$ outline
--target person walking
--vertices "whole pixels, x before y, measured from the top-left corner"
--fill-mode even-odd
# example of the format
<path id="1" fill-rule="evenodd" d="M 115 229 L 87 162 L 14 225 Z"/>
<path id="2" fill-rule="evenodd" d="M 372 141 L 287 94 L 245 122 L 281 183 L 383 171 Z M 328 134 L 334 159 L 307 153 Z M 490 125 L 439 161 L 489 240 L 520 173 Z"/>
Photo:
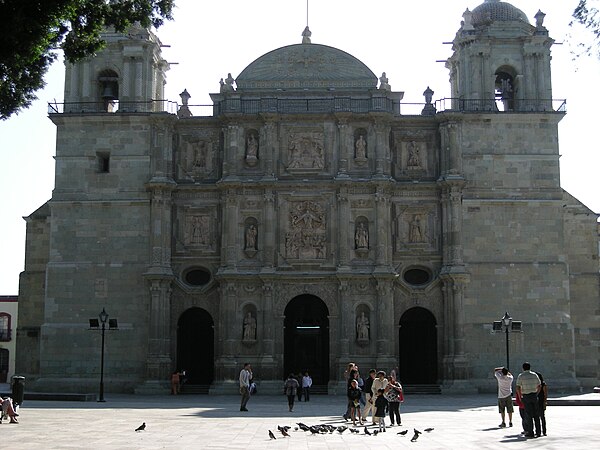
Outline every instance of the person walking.
<path id="1" fill-rule="evenodd" d="M 391 426 L 397 425 L 401 425 L 400 408 L 400 404 L 402 400 L 402 388 L 401 384 L 397 382 L 393 376 L 388 376 L 388 383 L 384 391 L 384 396 L 388 403 L 389 416 L 391 421 Z"/>
<path id="2" fill-rule="evenodd" d="M 312 385 L 312 379 L 310 376 L 308 371 L 307 370 L 302 378 L 301 386 L 303 393 L 304 397 L 304 401 L 307 402 L 310 400 L 310 389 Z"/>
<path id="3" fill-rule="evenodd" d="M 298 380 L 296 378 L 293 373 L 290 373 L 284 385 L 284 390 L 288 400 L 289 411 L 292 412 L 293 410 L 295 398 L 296 397 L 299 386 Z"/>
<path id="4" fill-rule="evenodd" d="M 240 387 L 241 401 L 240 411 L 248 411 L 246 406 L 250 398 L 250 386 L 252 375 L 251 367 L 250 363 L 245 363 L 243 368 L 240 373 L 239 378 Z"/>
<path id="5" fill-rule="evenodd" d="M 494 369 L 494 374 L 497 380 L 498 386 L 498 406 L 502 421 L 499 427 L 502 428 L 506 427 L 505 412 L 508 414 L 509 423 L 509 427 L 513 427 L 512 421 L 512 417 L 514 410 L 513 406 L 512 391 L 513 375 L 504 367 L 498 367 Z"/>
<path id="6" fill-rule="evenodd" d="M 538 410 L 540 418 L 541 424 L 541 429 L 543 436 L 547 435 L 546 423 L 545 412 L 547 405 L 547 385 L 545 382 L 542 373 L 536 372 L 540 380 L 541 386 L 537 396 L 538 402 Z"/>
<path id="7" fill-rule="evenodd" d="M 541 388 L 541 384 L 538 375 L 530 370 L 531 366 L 529 362 L 525 362 L 522 366 L 523 370 L 519 375 L 516 382 L 517 390 L 521 395 L 522 400 L 525 406 L 526 422 L 526 431 L 525 436 L 530 438 L 539 437 L 541 436 L 540 416 L 539 417 L 537 395 Z M 535 435 L 534 432 L 534 423 L 535 425 Z"/>

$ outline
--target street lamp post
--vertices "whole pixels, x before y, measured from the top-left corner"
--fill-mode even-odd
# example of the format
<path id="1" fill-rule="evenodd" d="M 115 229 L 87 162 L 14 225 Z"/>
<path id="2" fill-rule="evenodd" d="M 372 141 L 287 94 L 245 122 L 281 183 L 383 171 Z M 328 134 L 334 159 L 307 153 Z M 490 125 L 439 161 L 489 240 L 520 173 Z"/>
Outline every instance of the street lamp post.
<path id="1" fill-rule="evenodd" d="M 104 362 L 105 340 L 105 335 L 106 323 L 108 319 L 108 315 L 104 307 L 102 311 L 99 315 L 100 320 L 101 324 L 101 367 L 100 374 L 99 397 L 98 402 L 105 402 L 104 397 Z"/>
<path id="2" fill-rule="evenodd" d="M 501 320 L 505 331 L 506 341 L 506 367 L 508 371 L 509 369 L 509 328 L 511 327 L 512 321 L 512 317 L 506 311 L 504 316 Z"/>
<path id="3" fill-rule="evenodd" d="M 94 318 L 89 320 L 91 330 L 101 330 L 101 353 L 100 376 L 99 395 L 98 402 L 105 402 L 104 395 L 104 365 L 105 343 L 105 334 L 107 321 L 109 326 L 109 330 L 118 330 L 117 319 L 108 319 L 109 315 L 103 306 L 103 309 L 98 316 L 99 320 Z"/>
<path id="4" fill-rule="evenodd" d="M 522 321 L 514 321 L 507 311 L 505 314 L 499 321 L 493 321 L 493 331 L 496 332 L 504 331 L 506 339 L 506 369 L 509 370 L 510 361 L 509 344 L 509 331 L 521 331 Z"/>

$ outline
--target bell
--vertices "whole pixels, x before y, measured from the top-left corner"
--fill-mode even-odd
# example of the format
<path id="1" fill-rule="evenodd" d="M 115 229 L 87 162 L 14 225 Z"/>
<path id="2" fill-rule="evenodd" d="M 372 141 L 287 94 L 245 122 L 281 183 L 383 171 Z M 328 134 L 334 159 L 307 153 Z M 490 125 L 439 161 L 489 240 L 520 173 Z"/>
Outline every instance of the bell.
<path id="1" fill-rule="evenodd" d="M 106 100 L 113 100 L 117 99 L 116 92 L 114 92 L 113 85 L 108 83 L 104 85 L 104 88 L 101 97 Z"/>

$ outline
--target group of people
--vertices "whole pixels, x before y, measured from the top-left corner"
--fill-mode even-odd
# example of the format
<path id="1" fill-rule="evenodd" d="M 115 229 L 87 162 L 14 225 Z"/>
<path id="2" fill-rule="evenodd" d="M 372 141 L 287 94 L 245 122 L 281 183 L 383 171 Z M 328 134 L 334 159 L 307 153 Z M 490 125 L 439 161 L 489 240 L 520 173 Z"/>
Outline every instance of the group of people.
<path id="1" fill-rule="evenodd" d="M 306 402 L 310 401 L 310 389 L 312 385 L 312 379 L 307 370 L 303 376 L 300 372 L 297 377 L 292 373 L 289 374 L 284 385 L 284 393 L 287 397 L 288 401 L 289 411 L 292 413 L 296 396 L 298 397 L 298 401 L 302 401 L 303 396 Z"/>
<path id="2" fill-rule="evenodd" d="M 519 412 L 522 420 L 523 436 L 530 438 L 540 437 L 547 434 L 546 426 L 545 411 L 547 404 L 547 386 L 541 373 L 532 371 L 529 361 L 522 364 L 523 371 L 517 376 L 515 401 L 519 408 Z M 512 422 L 513 408 L 512 387 L 514 376 L 504 367 L 498 367 L 493 370 L 498 383 L 498 405 L 502 420 L 500 428 L 506 427 L 506 413 L 508 416 L 509 427 L 513 426 Z"/>
<path id="3" fill-rule="evenodd" d="M 380 431 L 386 432 L 385 416 L 389 412 L 390 426 L 401 425 L 400 406 L 404 399 L 402 386 L 395 376 L 395 372 L 386 377 L 386 371 L 370 369 L 368 378 L 364 380 L 360 375 L 359 368 L 355 363 L 349 363 L 344 374 L 347 384 L 347 396 L 348 400 L 347 409 L 343 416 L 344 420 L 351 420 L 354 425 L 362 425 L 369 421 L 369 414 L 371 414 L 372 426 L 379 426 Z"/>

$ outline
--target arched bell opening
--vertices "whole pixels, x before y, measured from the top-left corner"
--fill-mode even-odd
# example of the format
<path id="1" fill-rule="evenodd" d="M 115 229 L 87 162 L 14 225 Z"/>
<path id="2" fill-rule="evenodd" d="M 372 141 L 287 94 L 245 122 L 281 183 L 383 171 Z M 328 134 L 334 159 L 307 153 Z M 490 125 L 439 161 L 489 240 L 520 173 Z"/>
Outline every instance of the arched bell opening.
<path id="1" fill-rule="evenodd" d="M 108 112 L 114 112 L 118 109 L 119 95 L 119 81 L 118 74 L 112 70 L 108 69 L 101 72 L 98 77 L 100 97 L 102 104 L 103 111 Z"/>
<path id="2" fill-rule="evenodd" d="M 503 112 L 514 111 L 515 107 L 515 96 L 517 88 L 515 81 L 516 77 L 516 73 L 511 67 L 503 66 L 496 71 L 495 76 L 495 99 L 498 110 Z"/>

